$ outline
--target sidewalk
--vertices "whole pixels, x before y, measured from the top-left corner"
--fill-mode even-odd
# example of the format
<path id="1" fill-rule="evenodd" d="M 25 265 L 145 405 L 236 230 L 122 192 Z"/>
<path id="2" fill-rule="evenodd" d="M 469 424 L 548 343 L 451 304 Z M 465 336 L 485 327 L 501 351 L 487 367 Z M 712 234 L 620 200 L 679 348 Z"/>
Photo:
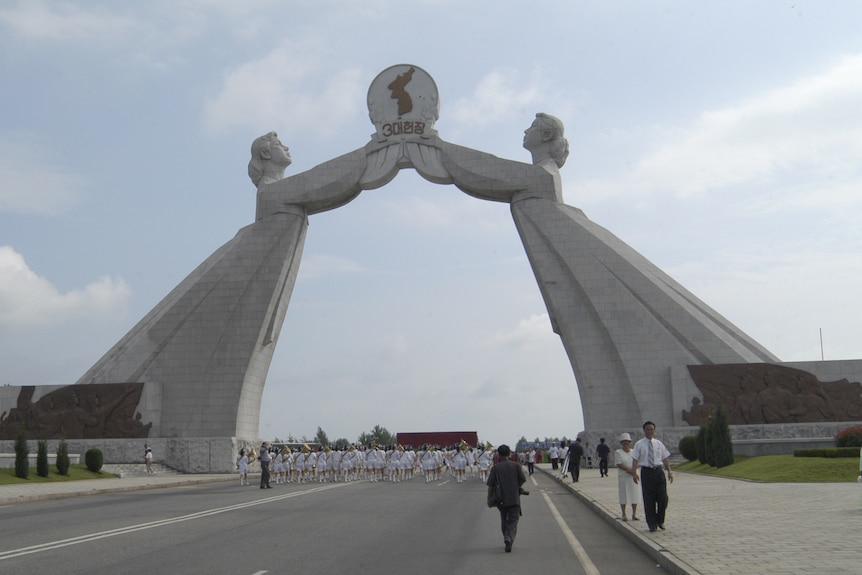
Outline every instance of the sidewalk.
<path id="1" fill-rule="evenodd" d="M 142 476 L 129 476 L 122 478 L 111 478 L 60 482 L 6 485 L 0 486 L 0 506 L 10 505 L 18 503 L 106 493 L 113 493 L 163 488 L 184 485 L 192 485 L 237 480 L 236 474 L 166 474 Z"/>
<path id="2" fill-rule="evenodd" d="M 679 472 L 674 473 L 674 483 L 668 485 L 669 503 L 666 519 L 666 531 L 648 532 L 642 506 L 638 506 L 639 522 L 621 522 L 618 500 L 617 470 L 612 469 L 608 478 L 601 478 L 598 469 L 582 469 L 578 483 L 572 483 L 570 475 L 563 481 L 548 463 L 535 466 L 560 481 L 632 542 L 638 545 L 669 573 L 699 575 L 795 575 L 821 573 L 833 575 L 862 573 L 862 556 L 859 551 L 859 528 L 862 523 L 862 485 L 854 483 L 790 484 L 766 484 Z"/>

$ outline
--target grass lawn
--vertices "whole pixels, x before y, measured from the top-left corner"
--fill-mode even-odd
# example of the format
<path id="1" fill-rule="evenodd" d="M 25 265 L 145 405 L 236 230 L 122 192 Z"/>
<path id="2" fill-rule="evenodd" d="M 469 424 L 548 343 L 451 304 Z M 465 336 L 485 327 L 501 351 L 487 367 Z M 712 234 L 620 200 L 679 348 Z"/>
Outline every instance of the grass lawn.
<path id="1" fill-rule="evenodd" d="M 30 467 L 28 479 L 22 479 L 16 476 L 14 468 L 4 469 L 0 469 L 0 485 L 31 484 L 54 482 L 72 481 L 86 479 L 115 478 L 113 474 L 102 472 L 94 473 L 87 469 L 85 464 L 70 465 L 68 476 L 63 476 L 57 473 L 55 465 L 50 466 L 48 477 L 41 477 L 37 475 L 35 466 Z"/>
<path id="2" fill-rule="evenodd" d="M 859 471 L 859 458 L 849 458 L 795 457 L 791 455 L 772 455 L 755 457 L 736 456 L 733 464 L 719 469 L 693 461 L 676 465 L 675 469 L 682 471 L 772 483 L 856 482 Z"/>

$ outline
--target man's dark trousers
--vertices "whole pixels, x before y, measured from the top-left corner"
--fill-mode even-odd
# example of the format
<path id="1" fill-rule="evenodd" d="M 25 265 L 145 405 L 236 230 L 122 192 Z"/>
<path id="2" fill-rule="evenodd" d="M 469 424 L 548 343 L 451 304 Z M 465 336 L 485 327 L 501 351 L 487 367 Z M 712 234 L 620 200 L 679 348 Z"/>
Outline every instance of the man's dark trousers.
<path id="1" fill-rule="evenodd" d="M 269 469 L 270 461 L 260 461 L 261 473 L 260 488 L 266 488 L 270 487 L 270 473 Z"/>
<path id="2" fill-rule="evenodd" d="M 659 525 L 663 525 L 665 521 L 665 514 L 668 503 L 667 485 L 664 473 L 661 468 L 657 468 L 641 467 L 641 484 L 645 516 L 648 527 L 653 530 Z"/>
<path id="3" fill-rule="evenodd" d="M 501 519 L 501 529 L 503 534 L 504 540 L 510 543 L 514 543 L 521 511 L 520 506 L 516 505 L 515 506 L 499 507 Z"/>

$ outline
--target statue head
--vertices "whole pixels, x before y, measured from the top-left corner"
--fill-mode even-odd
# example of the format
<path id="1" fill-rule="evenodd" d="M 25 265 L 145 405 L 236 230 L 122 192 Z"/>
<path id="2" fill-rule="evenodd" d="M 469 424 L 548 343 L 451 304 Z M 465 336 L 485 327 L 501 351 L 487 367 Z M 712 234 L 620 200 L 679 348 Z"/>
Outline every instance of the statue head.
<path id="1" fill-rule="evenodd" d="M 264 184 L 284 178 L 284 169 L 292 163 L 288 148 L 281 143 L 276 132 L 270 132 L 255 139 L 251 147 L 251 158 L 248 165 L 248 174 L 255 186 L 259 187 Z"/>
<path id="2" fill-rule="evenodd" d="M 559 168 L 563 166 L 569 154 L 569 145 L 567 140 L 564 136 L 564 127 L 562 122 L 554 116 L 543 113 L 537 113 L 536 118 L 529 128 L 525 131 L 523 146 L 532 153 L 534 165 L 551 158 Z"/>

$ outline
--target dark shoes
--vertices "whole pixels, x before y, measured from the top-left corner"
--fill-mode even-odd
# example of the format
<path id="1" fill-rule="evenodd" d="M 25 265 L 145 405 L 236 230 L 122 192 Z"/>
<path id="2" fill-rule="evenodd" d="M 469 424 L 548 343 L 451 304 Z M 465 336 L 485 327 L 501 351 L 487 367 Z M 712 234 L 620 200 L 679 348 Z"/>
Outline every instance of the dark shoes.
<path id="1" fill-rule="evenodd" d="M 509 553 L 512 549 L 512 542 L 510 541 L 505 541 L 505 552 Z"/>
<path id="2" fill-rule="evenodd" d="M 664 524 L 658 524 L 658 528 L 662 530 L 665 530 L 665 528 Z"/>

